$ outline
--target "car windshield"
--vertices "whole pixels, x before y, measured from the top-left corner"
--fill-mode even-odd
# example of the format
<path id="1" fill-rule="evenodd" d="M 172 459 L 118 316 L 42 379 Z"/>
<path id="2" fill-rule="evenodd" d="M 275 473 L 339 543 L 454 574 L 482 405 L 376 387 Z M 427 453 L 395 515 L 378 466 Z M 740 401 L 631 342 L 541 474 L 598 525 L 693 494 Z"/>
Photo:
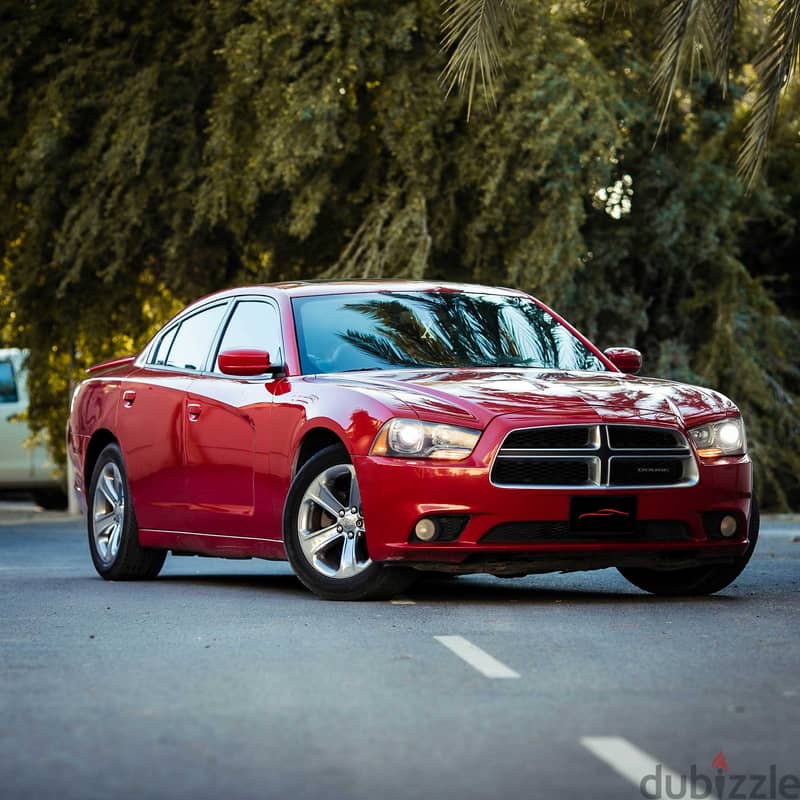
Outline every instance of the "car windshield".
<path id="1" fill-rule="evenodd" d="M 305 374 L 392 368 L 446 368 L 525 367 L 549 369 L 603 371 L 607 368 L 586 345 L 536 303 L 524 297 L 473 293 L 458 291 L 422 291 L 398 293 L 366 293 L 311 296 L 294 298 L 293 306 L 302 370 Z"/>

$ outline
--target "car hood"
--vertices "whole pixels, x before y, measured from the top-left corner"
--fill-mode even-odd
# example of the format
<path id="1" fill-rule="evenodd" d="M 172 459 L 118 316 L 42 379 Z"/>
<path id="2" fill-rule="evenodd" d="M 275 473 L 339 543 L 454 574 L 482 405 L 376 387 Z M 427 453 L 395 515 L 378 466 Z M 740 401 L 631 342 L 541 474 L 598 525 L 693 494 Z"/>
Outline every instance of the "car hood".
<path id="1" fill-rule="evenodd" d="M 511 414 L 537 417 L 531 424 L 545 424 L 557 415 L 561 424 L 568 417 L 610 422 L 643 422 L 684 425 L 736 411 L 735 406 L 728 398 L 713 390 L 660 379 L 639 377 L 610 372 L 574 372 L 527 369 L 510 369 L 450 370 L 393 370 L 319 376 L 316 380 L 329 381 L 388 395 L 424 418 L 450 417 L 464 425 L 486 425 L 494 416 Z"/>

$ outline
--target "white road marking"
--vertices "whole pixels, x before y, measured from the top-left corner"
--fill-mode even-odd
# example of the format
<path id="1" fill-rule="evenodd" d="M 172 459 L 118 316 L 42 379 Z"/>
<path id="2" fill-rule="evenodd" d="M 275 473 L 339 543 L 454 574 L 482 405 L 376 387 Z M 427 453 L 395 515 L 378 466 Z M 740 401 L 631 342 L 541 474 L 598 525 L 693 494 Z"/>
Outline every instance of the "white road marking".
<path id="1" fill-rule="evenodd" d="M 394 605 L 415 605 L 416 603 L 415 601 L 410 599 L 404 598 L 391 599 L 390 603 Z"/>
<path id="2" fill-rule="evenodd" d="M 519 674 L 478 647 L 461 636 L 448 635 L 446 636 L 435 636 L 434 638 L 486 677 L 494 679 L 520 678 Z"/>
<path id="3" fill-rule="evenodd" d="M 715 795 L 706 793 L 711 787 L 702 786 L 703 792 L 698 794 L 686 774 L 681 775 L 651 755 L 639 749 L 623 737 L 610 736 L 580 738 L 581 744 L 620 775 L 634 784 L 645 798 L 659 798 L 668 797 L 677 800 L 688 800 L 693 797 L 704 797 L 710 800 L 715 800 Z"/>

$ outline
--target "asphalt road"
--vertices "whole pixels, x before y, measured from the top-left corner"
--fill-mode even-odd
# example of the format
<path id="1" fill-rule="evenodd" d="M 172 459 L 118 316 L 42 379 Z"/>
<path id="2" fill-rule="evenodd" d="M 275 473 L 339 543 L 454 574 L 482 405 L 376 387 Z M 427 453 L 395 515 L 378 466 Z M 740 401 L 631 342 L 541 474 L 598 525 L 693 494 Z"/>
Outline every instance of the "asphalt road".
<path id="1" fill-rule="evenodd" d="M 728 780 L 715 786 L 718 798 L 735 796 L 734 775 L 742 775 L 738 797 L 767 797 L 773 770 L 776 797 L 792 797 L 792 778 L 800 773 L 800 623 L 800 522 L 768 521 L 752 564 L 733 586 L 714 598 L 665 600 L 643 595 L 612 571 L 509 580 L 475 577 L 426 582 L 398 601 L 345 604 L 320 601 L 305 591 L 284 564 L 169 557 L 159 580 L 148 583 L 107 583 L 93 572 L 81 522 L 29 511 L 0 519 L 0 795 L 7 800 L 57 798 L 311 798 L 389 800 L 396 798 L 641 798 L 641 778 L 650 792 L 695 770 L 695 797 L 703 797 L 704 776 Z"/>

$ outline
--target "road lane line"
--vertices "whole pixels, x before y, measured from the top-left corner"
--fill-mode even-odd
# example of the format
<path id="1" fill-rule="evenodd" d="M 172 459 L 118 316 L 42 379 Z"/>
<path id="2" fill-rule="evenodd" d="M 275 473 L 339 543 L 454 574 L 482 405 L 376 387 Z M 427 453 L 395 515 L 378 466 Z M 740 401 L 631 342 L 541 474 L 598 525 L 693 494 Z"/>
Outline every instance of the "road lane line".
<path id="1" fill-rule="evenodd" d="M 480 648 L 461 636 L 448 635 L 444 636 L 435 636 L 434 638 L 486 677 L 494 679 L 501 679 L 520 678 L 519 674 Z"/>
<path id="2" fill-rule="evenodd" d="M 679 774 L 651 755 L 639 749 L 623 737 L 610 736 L 600 737 L 581 737 L 580 741 L 591 753 L 611 767 L 614 771 L 634 784 L 644 796 L 649 798 L 668 797 L 677 800 L 688 800 L 693 797 L 704 797 L 710 800 L 716 800 L 714 794 L 696 793 L 695 788 L 687 776 Z"/>
<path id="3" fill-rule="evenodd" d="M 394 605 L 414 605 L 417 603 L 411 599 L 403 598 L 391 599 L 390 603 Z"/>

